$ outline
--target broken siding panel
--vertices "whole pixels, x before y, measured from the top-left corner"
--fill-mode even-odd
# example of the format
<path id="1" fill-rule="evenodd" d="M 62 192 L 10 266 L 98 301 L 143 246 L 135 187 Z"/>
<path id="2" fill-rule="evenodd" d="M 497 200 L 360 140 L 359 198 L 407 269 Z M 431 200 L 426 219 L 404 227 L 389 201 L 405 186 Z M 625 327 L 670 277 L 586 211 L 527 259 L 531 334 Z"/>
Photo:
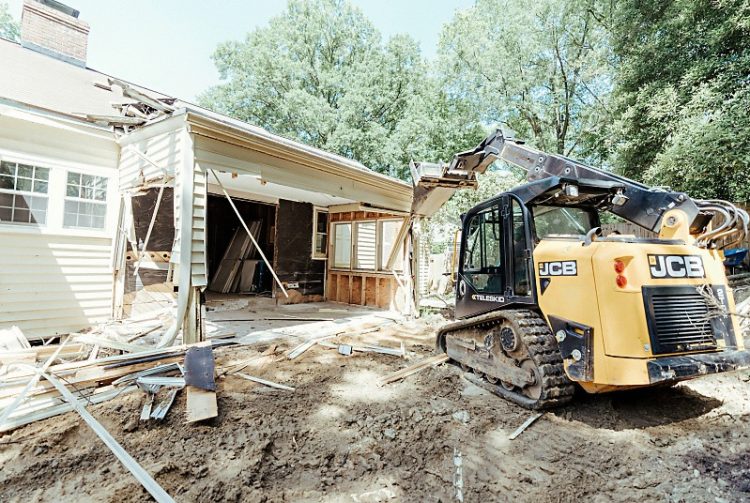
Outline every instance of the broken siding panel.
<path id="1" fill-rule="evenodd" d="M 206 245 L 207 241 L 206 224 L 207 190 L 207 174 L 196 161 L 193 172 L 194 176 L 193 181 L 194 185 L 193 198 L 193 216 L 192 253 L 191 260 L 192 282 L 194 287 L 205 287 L 208 285 L 206 259 Z"/>
<path id="2" fill-rule="evenodd" d="M 111 315 L 112 295 L 112 273 L 109 268 L 111 239 L 104 238 L 60 236 L 21 232 L 4 232 L 3 252 L 0 256 L 0 328 L 18 325 L 28 337 L 46 336 L 80 330 L 107 319 Z"/>
<path id="3" fill-rule="evenodd" d="M 184 129 L 184 125 L 178 124 L 177 127 L 165 131 L 155 130 L 152 136 L 135 135 L 131 138 L 125 137 L 121 142 L 122 149 L 119 166 L 120 187 L 121 191 L 134 187 L 144 182 L 160 181 L 163 177 L 165 170 L 168 176 L 174 176 L 181 159 L 181 137 L 180 132 Z M 134 152 L 134 148 L 143 154 L 157 166 L 155 166 Z M 144 132 L 149 130 L 144 128 Z"/>

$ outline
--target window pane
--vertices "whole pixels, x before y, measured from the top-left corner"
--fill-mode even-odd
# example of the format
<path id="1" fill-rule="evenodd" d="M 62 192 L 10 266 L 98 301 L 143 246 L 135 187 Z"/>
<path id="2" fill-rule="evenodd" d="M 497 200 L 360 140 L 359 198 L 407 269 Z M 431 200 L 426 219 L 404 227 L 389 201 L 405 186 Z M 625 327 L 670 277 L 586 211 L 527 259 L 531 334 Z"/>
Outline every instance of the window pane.
<path id="1" fill-rule="evenodd" d="M 334 225 L 334 233 L 335 237 L 334 246 L 334 267 L 345 268 L 349 268 L 351 265 L 351 223 L 338 223 Z"/>
<path id="2" fill-rule="evenodd" d="M 106 225 L 105 219 L 106 211 L 106 205 L 104 204 L 65 200 L 65 202 L 63 226 L 67 228 L 104 229 Z"/>
<path id="3" fill-rule="evenodd" d="M 47 211 L 43 210 L 32 209 L 31 212 L 31 222 L 33 223 L 42 224 L 46 224 L 46 212 Z"/>
<path id="4" fill-rule="evenodd" d="M 12 207 L 14 198 L 13 194 L 4 193 L 0 193 L 0 206 L 8 207 Z"/>
<path id="5" fill-rule="evenodd" d="M 35 170 L 35 179 L 40 180 L 48 180 L 49 178 L 49 168 L 36 167 Z"/>
<path id="6" fill-rule="evenodd" d="M 18 167 L 18 171 L 17 176 L 22 177 L 28 178 L 32 178 L 33 176 L 33 167 L 29 165 L 19 164 Z"/>
<path id="7" fill-rule="evenodd" d="M 394 243 L 404 221 L 383 221 L 381 227 L 380 269 L 385 269 L 393 247 Z M 393 266 L 394 270 L 403 270 L 403 243 L 402 243 L 396 255 L 396 259 Z"/>
<path id="8" fill-rule="evenodd" d="M 322 233 L 327 233 L 328 213 L 324 212 L 317 212 L 317 232 Z"/>
<path id="9" fill-rule="evenodd" d="M 0 188 L 3 189 L 13 190 L 14 188 L 14 178 L 9 176 L 4 175 L 0 175 Z"/>
<path id="10" fill-rule="evenodd" d="M 35 180 L 33 184 L 33 191 L 36 192 L 43 193 L 47 193 L 48 191 L 48 183 L 47 181 L 43 181 Z"/>
<path id="11" fill-rule="evenodd" d="M 544 206 L 536 206 L 533 211 L 534 215 L 534 221 L 537 237 L 542 239 L 550 235 L 585 235 L 593 226 L 593 219 L 590 212 L 581 208 Z"/>
<path id="12" fill-rule="evenodd" d="M 0 207 L 0 221 L 7 222 L 13 221 L 12 220 L 12 208 Z"/>
<path id="13" fill-rule="evenodd" d="M 64 227 L 76 227 L 77 225 L 77 214 L 75 213 L 69 213 L 66 211 L 64 215 L 64 221 L 63 223 Z"/>
<path id="14" fill-rule="evenodd" d="M 376 222 L 356 222 L 356 248 L 355 269 L 375 270 L 376 266 Z"/>
<path id="15" fill-rule="evenodd" d="M 15 163 L 12 163 L 5 161 L 1 162 L 0 163 L 0 174 L 7 175 L 11 176 L 11 177 L 15 176 Z"/>
<path id="16" fill-rule="evenodd" d="M 106 201 L 106 189 L 108 181 L 106 177 L 102 177 L 72 172 L 68 172 L 68 182 L 66 192 L 66 197 L 73 197 L 97 201 Z"/>
<path id="17" fill-rule="evenodd" d="M 492 208 L 474 216 L 470 222 L 467 232 L 463 269 L 464 275 L 478 292 L 489 293 L 499 293 L 503 291 L 503 270 L 501 249 L 502 237 L 501 231 L 502 227 L 501 218 L 498 208 Z"/>
<path id="18" fill-rule="evenodd" d="M 31 191 L 32 186 L 32 182 L 31 179 L 20 178 L 16 178 L 16 190 L 23 191 Z"/>
<path id="19" fill-rule="evenodd" d="M 313 242 L 314 244 L 313 253 L 316 258 L 325 258 L 327 255 L 327 245 L 328 247 L 327 231 L 328 213 L 326 212 L 315 210 L 315 219 L 314 223 L 315 227 L 313 230 Z"/>
<path id="20" fill-rule="evenodd" d="M 29 202 L 30 198 L 32 197 L 21 195 L 16 195 L 14 198 L 14 205 L 16 209 L 26 209 L 30 207 Z"/>

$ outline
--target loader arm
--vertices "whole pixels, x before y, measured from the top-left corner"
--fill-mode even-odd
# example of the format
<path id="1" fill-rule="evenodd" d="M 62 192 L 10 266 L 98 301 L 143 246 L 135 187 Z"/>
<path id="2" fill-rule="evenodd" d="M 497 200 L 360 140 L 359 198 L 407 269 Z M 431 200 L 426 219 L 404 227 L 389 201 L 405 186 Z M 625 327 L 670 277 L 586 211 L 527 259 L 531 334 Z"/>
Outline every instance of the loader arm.
<path id="1" fill-rule="evenodd" d="M 566 157 L 541 151 L 526 145 L 498 128 L 474 149 L 456 154 L 447 167 L 447 171 L 464 173 L 468 176 L 484 172 L 496 160 L 501 160 L 526 170 L 528 182 L 541 182 L 537 185 L 529 184 L 529 191 L 538 186 L 540 191 L 546 187 L 542 180 L 566 182 L 575 187 L 579 185 L 599 188 L 610 192 L 607 210 L 616 215 L 646 229 L 656 232 L 661 230 L 665 213 L 679 208 L 686 215 L 690 235 L 695 236 L 697 245 L 705 247 L 715 247 L 719 244 L 726 247 L 743 239 L 747 232 L 748 214 L 727 201 L 709 201 L 695 200 L 684 193 L 651 187 L 607 171 L 596 168 Z M 707 231 L 710 221 L 715 225 Z"/>

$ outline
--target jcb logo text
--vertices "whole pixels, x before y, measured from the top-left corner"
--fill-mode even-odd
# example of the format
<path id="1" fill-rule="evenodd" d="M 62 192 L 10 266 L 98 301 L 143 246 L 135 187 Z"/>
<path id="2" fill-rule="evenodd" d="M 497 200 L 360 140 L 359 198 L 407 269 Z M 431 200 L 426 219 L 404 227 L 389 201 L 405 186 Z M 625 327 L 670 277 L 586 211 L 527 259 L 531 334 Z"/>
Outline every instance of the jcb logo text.
<path id="1" fill-rule="evenodd" d="M 651 277 L 656 279 L 669 278 L 701 278 L 705 277 L 705 272 L 701 256 L 695 255 L 648 255 Z"/>
<path id="2" fill-rule="evenodd" d="M 556 261 L 554 262 L 541 262 L 539 265 L 539 276 L 577 276 L 577 261 Z"/>

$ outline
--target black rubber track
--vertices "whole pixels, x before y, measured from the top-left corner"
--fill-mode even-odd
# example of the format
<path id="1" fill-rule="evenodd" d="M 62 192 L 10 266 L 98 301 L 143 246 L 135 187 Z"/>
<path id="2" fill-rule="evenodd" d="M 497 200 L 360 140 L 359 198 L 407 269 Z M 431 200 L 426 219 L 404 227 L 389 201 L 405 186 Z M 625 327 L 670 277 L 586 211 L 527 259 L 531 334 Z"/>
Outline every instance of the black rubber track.
<path id="1" fill-rule="evenodd" d="M 445 334 L 460 330 L 478 328 L 488 328 L 507 320 L 516 327 L 530 359 L 536 364 L 541 381 L 541 393 L 538 399 L 532 399 L 515 390 L 509 390 L 481 379 L 481 387 L 529 409 L 543 409 L 563 405 L 572 399 L 575 387 L 565 373 L 562 359 L 555 338 L 544 319 L 533 310 L 500 310 L 466 320 L 457 321 L 440 328 L 437 337 L 437 350 L 445 353 Z M 480 380 L 475 376 L 466 375 L 467 379 L 476 383 Z"/>

